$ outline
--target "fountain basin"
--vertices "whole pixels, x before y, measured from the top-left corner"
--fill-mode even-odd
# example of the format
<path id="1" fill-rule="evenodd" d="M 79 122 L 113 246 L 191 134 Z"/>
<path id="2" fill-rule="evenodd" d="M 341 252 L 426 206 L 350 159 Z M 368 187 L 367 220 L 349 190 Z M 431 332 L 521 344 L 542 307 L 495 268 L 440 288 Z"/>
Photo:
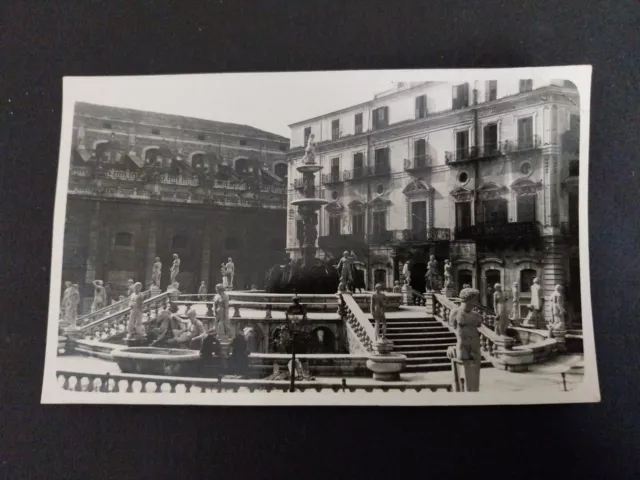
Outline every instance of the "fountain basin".
<path id="1" fill-rule="evenodd" d="M 324 167 L 320 165 L 313 163 L 308 163 L 297 167 L 297 170 L 301 173 L 315 173 L 321 171 Z"/>
<path id="2" fill-rule="evenodd" d="M 323 206 L 331 202 L 321 198 L 304 198 L 302 199 L 294 200 L 290 202 L 291 205 L 298 206 L 303 206 L 312 207 L 318 209 Z"/>
<path id="3" fill-rule="evenodd" d="M 149 347 L 130 347 L 111 351 L 111 356 L 118 365 L 122 373 L 133 373 L 155 375 L 192 375 L 198 373 L 201 362 L 199 351 L 178 349 Z"/>

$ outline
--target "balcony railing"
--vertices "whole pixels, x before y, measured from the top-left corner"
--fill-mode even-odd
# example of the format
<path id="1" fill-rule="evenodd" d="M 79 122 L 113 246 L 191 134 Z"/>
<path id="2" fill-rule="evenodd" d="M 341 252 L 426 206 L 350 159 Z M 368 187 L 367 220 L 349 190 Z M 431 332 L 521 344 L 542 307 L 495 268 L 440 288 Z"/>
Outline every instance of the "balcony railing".
<path id="1" fill-rule="evenodd" d="M 415 156 L 412 158 L 404 160 L 404 171 L 414 171 L 423 169 L 428 168 L 432 166 L 432 157 L 429 155 L 424 155 L 420 156 Z"/>
<path id="2" fill-rule="evenodd" d="M 331 172 L 324 174 L 322 174 L 321 180 L 322 184 L 328 185 L 329 184 L 335 184 L 343 182 L 343 172 L 339 172 L 333 171 L 335 172 Z"/>
<path id="3" fill-rule="evenodd" d="M 509 223 L 481 223 L 465 227 L 456 227 L 454 230 L 455 240 L 462 240 L 497 239 L 500 238 L 508 239 L 523 238 L 532 238 L 540 236 L 540 224 L 537 222 L 511 222 Z"/>
<path id="4" fill-rule="evenodd" d="M 362 167 L 351 170 L 344 171 L 344 181 L 353 181 L 358 179 L 362 179 L 370 177 L 389 175 L 391 174 L 390 164 L 386 163 L 381 163 L 371 166 Z"/>
<path id="5" fill-rule="evenodd" d="M 448 164 L 463 162 L 479 159 L 487 158 L 491 158 L 503 155 L 505 151 L 505 143 L 501 142 L 490 142 L 482 145 L 468 147 L 445 152 L 445 162 Z"/>
<path id="6" fill-rule="evenodd" d="M 542 143 L 541 139 L 537 134 L 528 139 L 506 140 L 503 145 L 504 153 L 514 153 L 527 151 L 541 148 Z"/>
<path id="7" fill-rule="evenodd" d="M 451 231 L 447 228 L 430 228 L 426 229 L 415 229 L 389 230 L 373 233 L 369 235 L 369 243 L 377 245 L 386 245 L 395 244 L 399 245 L 408 244 L 413 244 L 418 245 L 436 242 L 447 242 L 451 240 Z"/>

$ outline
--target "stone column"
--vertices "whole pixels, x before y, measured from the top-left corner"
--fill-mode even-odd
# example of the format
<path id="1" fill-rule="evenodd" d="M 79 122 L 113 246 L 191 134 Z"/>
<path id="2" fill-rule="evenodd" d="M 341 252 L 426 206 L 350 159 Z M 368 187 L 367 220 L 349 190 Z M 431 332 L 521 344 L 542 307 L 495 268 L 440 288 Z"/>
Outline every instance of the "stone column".
<path id="1" fill-rule="evenodd" d="M 425 299 L 425 310 L 427 315 L 429 316 L 433 316 L 434 314 L 434 296 L 432 291 L 428 290 L 427 290 L 424 295 Z"/>
<path id="2" fill-rule="evenodd" d="M 566 250 L 557 237 L 548 237 L 544 239 L 544 249 L 542 262 L 543 264 L 543 271 L 540 283 L 544 298 L 543 318 L 545 322 L 551 321 L 551 303 L 549 300 L 555 289 L 555 286 L 559 284 L 565 285 L 566 275 L 564 261 Z M 538 328 L 544 328 L 544 325 L 538 325 Z"/>

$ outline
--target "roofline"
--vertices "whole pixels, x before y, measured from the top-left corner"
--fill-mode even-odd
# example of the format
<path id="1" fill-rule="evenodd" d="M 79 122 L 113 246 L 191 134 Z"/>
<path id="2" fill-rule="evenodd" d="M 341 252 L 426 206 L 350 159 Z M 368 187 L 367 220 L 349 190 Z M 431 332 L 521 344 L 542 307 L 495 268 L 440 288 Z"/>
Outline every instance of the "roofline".
<path id="1" fill-rule="evenodd" d="M 375 95 L 380 95 L 375 93 L 373 98 L 364 102 L 326 113 L 289 124 L 288 127 L 291 128 L 306 123 L 318 120 L 330 116 L 342 113 L 360 107 L 368 106 L 370 104 L 382 98 L 387 98 L 392 97 L 423 87 L 427 84 L 449 83 L 451 82 L 437 81 L 424 81 L 413 87 L 381 97 L 376 98 Z"/>
<path id="2" fill-rule="evenodd" d="M 147 110 L 142 110 L 133 108 L 93 103 L 81 101 L 76 101 L 74 107 L 74 117 L 83 117 L 101 119 L 105 117 L 98 117 L 91 113 L 77 112 L 77 106 L 82 105 L 102 108 L 116 110 L 125 110 L 137 112 L 144 114 L 155 114 L 201 121 L 204 122 L 209 122 L 231 126 L 252 128 L 258 131 L 255 135 L 246 134 L 242 135 L 225 132 L 219 132 L 223 135 L 234 137 L 240 137 L 255 138 L 267 141 L 282 142 L 290 142 L 290 138 L 249 125 L 202 118 Z M 114 121 L 125 122 L 142 125 L 152 126 L 177 128 L 177 127 L 165 124 L 157 124 L 141 122 L 137 122 L 131 119 L 114 119 Z M 185 130 L 207 133 L 211 133 L 213 130 L 205 130 L 180 127 Z M 259 134 L 266 134 L 274 136 L 279 138 L 258 137 Z"/>

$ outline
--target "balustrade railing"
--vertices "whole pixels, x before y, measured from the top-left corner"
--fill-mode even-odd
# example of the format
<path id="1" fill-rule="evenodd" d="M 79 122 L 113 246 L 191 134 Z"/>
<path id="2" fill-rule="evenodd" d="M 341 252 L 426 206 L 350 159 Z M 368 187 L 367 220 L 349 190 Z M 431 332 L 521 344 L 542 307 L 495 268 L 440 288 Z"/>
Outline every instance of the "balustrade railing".
<path id="1" fill-rule="evenodd" d="M 98 341 L 106 341 L 113 337 L 126 331 L 128 321 L 130 317 L 131 309 L 128 307 L 118 312 L 111 314 L 80 327 L 81 334 L 84 339 Z M 169 294 L 165 292 L 157 296 L 146 299 L 143 303 L 143 323 L 148 323 L 156 318 L 161 309 L 167 309 L 169 301 Z"/>
<path id="2" fill-rule="evenodd" d="M 341 304 L 340 308 L 345 319 L 345 323 L 348 329 L 352 332 L 366 352 L 373 352 L 373 346 L 375 339 L 375 330 L 369 319 L 368 315 L 364 313 L 358 304 L 349 293 L 344 293 L 340 295 Z"/>
<path id="3" fill-rule="evenodd" d="M 424 294 L 414 289 L 411 290 L 413 305 L 418 306 L 425 306 L 426 304 L 426 300 Z"/>
<path id="4" fill-rule="evenodd" d="M 215 392 L 222 393 L 278 391 L 289 392 L 290 381 L 253 379 L 237 379 L 225 378 L 211 379 L 184 377 L 128 374 L 98 374 L 59 370 L 56 374 L 60 387 L 65 390 L 79 392 L 114 393 L 208 393 Z M 327 391 L 350 393 L 378 392 L 385 393 L 392 391 L 409 392 L 413 391 L 452 392 L 452 384 L 445 383 L 441 384 L 420 382 L 382 382 L 377 384 L 359 382 L 350 384 L 345 377 L 332 383 L 304 380 L 296 382 L 296 392 L 314 391 L 318 392 Z"/>
<path id="5" fill-rule="evenodd" d="M 80 327 L 96 321 L 118 312 L 126 308 L 128 308 L 130 299 L 128 297 L 120 301 L 119 301 L 95 311 L 84 315 L 78 316 L 77 321 L 77 326 Z M 143 300 L 149 299 L 152 291 L 148 290 L 143 292 L 142 291 Z"/>

